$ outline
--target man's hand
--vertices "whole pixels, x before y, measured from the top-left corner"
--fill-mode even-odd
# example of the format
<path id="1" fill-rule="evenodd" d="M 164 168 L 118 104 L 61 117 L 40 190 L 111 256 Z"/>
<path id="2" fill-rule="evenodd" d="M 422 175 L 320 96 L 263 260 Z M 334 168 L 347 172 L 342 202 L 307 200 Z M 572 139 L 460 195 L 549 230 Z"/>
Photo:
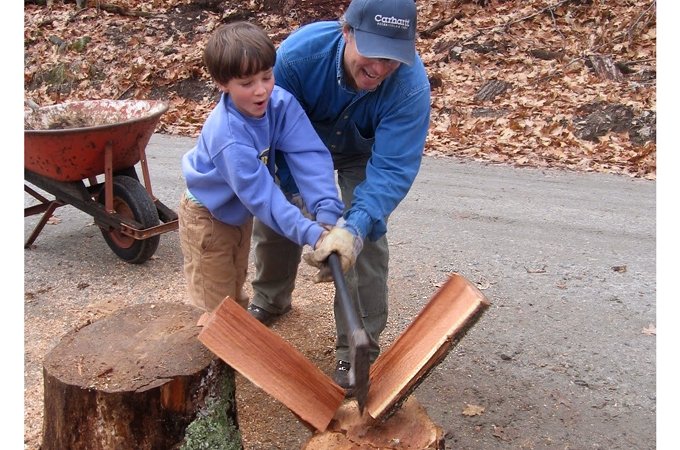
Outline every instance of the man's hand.
<path id="1" fill-rule="evenodd" d="M 341 262 L 343 273 L 346 273 L 355 263 L 358 255 L 363 247 L 363 240 L 344 227 L 340 224 L 333 227 L 327 235 L 317 243 L 314 251 L 304 254 L 303 259 L 310 265 L 319 269 L 319 272 L 315 275 L 314 282 L 328 282 L 333 281 L 332 275 L 327 263 L 328 256 L 333 252 L 337 252 Z"/>

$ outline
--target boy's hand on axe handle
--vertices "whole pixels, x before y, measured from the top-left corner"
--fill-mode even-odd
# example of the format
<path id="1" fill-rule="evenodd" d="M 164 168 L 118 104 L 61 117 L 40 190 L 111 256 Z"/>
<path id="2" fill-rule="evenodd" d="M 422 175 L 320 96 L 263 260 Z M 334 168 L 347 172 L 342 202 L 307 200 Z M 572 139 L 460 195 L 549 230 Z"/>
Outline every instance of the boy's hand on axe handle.
<path id="1" fill-rule="evenodd" d="M 340 218 L 337 223 L 326 236 L 317 243 L 314 251 L 306 253 L 303 257 L 306 263 L 320 270 L 314 277 L 314 283 L 334 281 L 332 275 L 327 263 L 328 256 L 333 252 L 337 252 L 340 258 L 343 273 L 346 273 L 354 264 L 363 247 L 363 240 L 353 232 L 354 230 L 347 226 L 343 218 Z"/>

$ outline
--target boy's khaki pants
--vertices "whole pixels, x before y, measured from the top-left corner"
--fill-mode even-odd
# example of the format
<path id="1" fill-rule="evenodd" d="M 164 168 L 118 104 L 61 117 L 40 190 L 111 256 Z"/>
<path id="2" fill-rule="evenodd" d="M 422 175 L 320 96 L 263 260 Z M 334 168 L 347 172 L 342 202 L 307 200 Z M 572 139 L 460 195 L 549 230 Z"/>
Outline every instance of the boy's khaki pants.
<path id="1" fill-rule="evenodd" d="M 178 213 L 180 243 L 183 255 L 184 272 L 190 301 L 196 306 L 207 311 L 212 311 L 229 295 L 242 307 L 247 308 L 248 298 L 243 289 L 247 275 L 252 226 L 252 218 L 240 226 L 233 226 L 219 221 L 204 207 L 189 199 L 184 193 L 181 198 Z"/>

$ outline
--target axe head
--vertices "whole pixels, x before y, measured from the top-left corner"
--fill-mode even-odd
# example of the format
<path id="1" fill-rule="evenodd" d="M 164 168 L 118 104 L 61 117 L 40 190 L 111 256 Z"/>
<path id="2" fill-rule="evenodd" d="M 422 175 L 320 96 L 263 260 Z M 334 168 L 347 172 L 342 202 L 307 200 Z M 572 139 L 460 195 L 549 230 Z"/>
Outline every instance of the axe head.
<path id="1" fill-rule="evenodd" d="M 350 365 L 349 379 L 350 383 L 353 387 L 353 396 L 357 399 L 360 414 L 362 414 L 366 404 L 368 392 L 370 384 L 369 377 L 370 362 L 369 355 L 369 339 L 368 335 L 364 329 L 355 329 L 350 336 Z"/>

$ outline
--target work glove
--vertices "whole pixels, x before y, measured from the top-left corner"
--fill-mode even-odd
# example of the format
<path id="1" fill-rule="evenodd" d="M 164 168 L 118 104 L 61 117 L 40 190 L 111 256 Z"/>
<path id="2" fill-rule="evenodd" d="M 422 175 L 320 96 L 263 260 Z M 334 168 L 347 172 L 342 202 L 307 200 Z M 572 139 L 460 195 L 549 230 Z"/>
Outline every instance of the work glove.
<path id="1" fill-rule="evenodd" d="M 304 254 L 303 257 L 306 263 L 319 269 L 314 278 L 314 283 L 333 281 L 332 274 L 327 262 L 328 257 L 333 251 L 338 254 L 341 264 L 343 273 L 346 273 L 355 263 L 358 255 L 363 247 L 363 240 L 352 232 L 351 228 L 346 226 L 344 219 L 340 218 L 338 222 L 323 239 L 320 239 L 316 246 L 314 251 Z"/>
<path id="2" fill-rule="evenodd" d="M 314 248 L 318 248 L 323 240 L 324 240 L 329 233 L 330 229 L 326 229 L 324 226 L 324 229 L 321 234 L 320 236 L 315 244 Z"/>

